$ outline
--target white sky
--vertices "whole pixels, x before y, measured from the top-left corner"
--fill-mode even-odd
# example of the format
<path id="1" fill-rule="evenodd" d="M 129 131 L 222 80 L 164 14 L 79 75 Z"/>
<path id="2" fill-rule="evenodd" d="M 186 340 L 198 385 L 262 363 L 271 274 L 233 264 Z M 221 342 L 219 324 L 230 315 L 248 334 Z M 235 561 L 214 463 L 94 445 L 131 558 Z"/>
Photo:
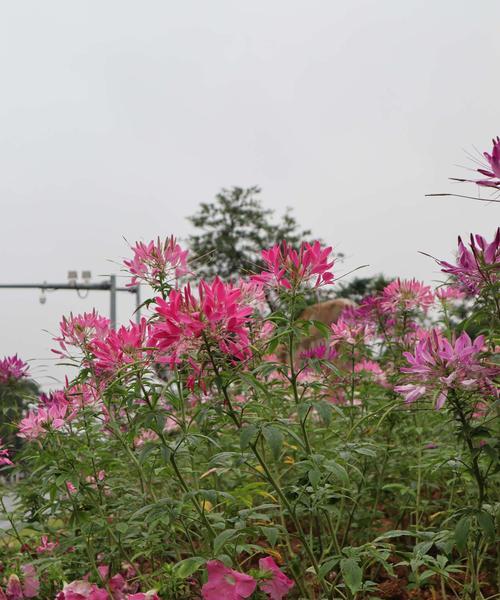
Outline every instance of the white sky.
<path id="1" fill-rule="evenodd" d="M 368 272 L 432 280 L 439 276 L 434 262 L 416 253 L 420 249 L 441 257 L 452 257 L 458 233 L 483 232 L 490 238 L 498 220 L 495 205 L 450 198 L 424 198 L 425 192 L 476 192 L 447 181 L 447 176 L 468 176 L 457 164 L 471 165 L 462 149 L 490 149 L 490 138 L 499 133 L 499 0 L 219 0 L 135 1 L 127 0 L 18 0 L 0 3 L 0 214 L 1 282 L 65 281 L 68 269 L 91 269 L 94 275 L 120 271 L 113 263 L 128 254 L 122 235 L 131 241 L 173 234 L 183 237 L 190 231 L 185 218 L 223 187 L 261 185 L 265 204 L 280 212 L 291 205 L 302 224 L 349 256 L 343 270 L 370 262 Z M 0 355 L 16 353 L 33 360 L 32 371 L 45 386 L 65 372 L 53 367 L 51 335 L 62 313 L 88 311 L 94 304 L 107 314 L 108 294 L 94 292 L 84 302 L 72 292 L 52 293 L 43 307 L 36 291 L 0 291 Z M 119 319 L 126 322 L 133 307 L 132 297 L 120 300 Z"/>

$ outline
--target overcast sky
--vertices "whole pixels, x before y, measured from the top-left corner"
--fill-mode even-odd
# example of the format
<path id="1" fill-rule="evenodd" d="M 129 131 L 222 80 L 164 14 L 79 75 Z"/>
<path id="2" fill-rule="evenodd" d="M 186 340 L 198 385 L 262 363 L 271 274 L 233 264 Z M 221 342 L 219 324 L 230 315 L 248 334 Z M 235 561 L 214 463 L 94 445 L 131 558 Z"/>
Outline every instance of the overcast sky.
<path id="1" fill-rule="evenodd" d="M 461 187 L 446 180 L 448 176 L 468 176 L 459 165 L 472 166 L 463 150 L 489 149 L 491 136 L 499 134 L 499 0 L 441 0 L 168 0 L 141 2 L 126 0 L 31 0 L 0 3 L 0 212 L 1 282 L 65 281 L 68 269 L 90 269 L 94 276 L 120 271 L 116 263 L 128 254 L 124 236 L 130 241 L 190 232 L 185 217 L 195 211 L 200 201 L 209 201 L 221 187 L 261 185 L 265 204 L 281 212 L 290 205 L 301 223 L 349 257 L 341 271 L 369 262 L 366 272 L 416 277 L 429 282 L 439 277 L 435 264 L 417 250 L 451 258 L 458 233 L 483 232 L 490 237 L 498 220 L 495 205 L 450 198 L 424 198 L 430 192 L 475 193 L 474 187 Z M 46 387 L 65 371 L 55 370 L 50 356 L 51 338 L 61 314 L 99 308 L 107 315 L 108 294 L 93 293 L 84 301 L 71 292 L 53 292 L 42 307 L 36 291 L 0 291 L 0 355 L 16 353 L 32 361 L 32 371 Z M 119 319 L 126 322 L 134 305 L 128 296 L 119 302 Z"/>

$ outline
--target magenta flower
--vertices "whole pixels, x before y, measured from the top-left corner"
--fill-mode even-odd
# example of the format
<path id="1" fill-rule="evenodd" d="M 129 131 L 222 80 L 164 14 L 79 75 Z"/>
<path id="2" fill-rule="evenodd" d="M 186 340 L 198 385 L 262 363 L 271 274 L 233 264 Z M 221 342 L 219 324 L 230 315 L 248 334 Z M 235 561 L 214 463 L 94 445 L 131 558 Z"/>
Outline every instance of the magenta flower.
<path id="1" fill-rule="evenodd" d="M 94 337 L 89 344 L 89 349 L 95 357 L 92 363 L 98 375 L 106 374 L 107 375 L 116 373 L 130 366 L 136 365 L 148 361 L 151 353 L 146 347 L 146 339 L 149 331 L 149 327 L 144 317 L 139 324 L 130 323 L 128 327 L 123 326 L 116 330 L 110 330 L 104 338 Z"/>
<path id="2" fill-rule="evenodd" d="M 409 311 L 417 309 L 421 309 L 425 311 L 434 303 L 434 296 L 430 287 L 414 279 L 410 280 L 403 280 L 399 279 L 392 282 L 384 288 L 380 302 L 380 306 L 382 311 L 390 313 L 401 311 Z"/>
<path id="3" fill-rule="evenodd" d="M 175 363 L 183 355 L 194 354 L 207 339 L 217 346 L 221 352 L 238 360 L 243 360 L 251 356 L 249 333 L 250 318 L 253 311 L 247 297 L 243 298 L 240 288 L 227 284 L 218 278 L 211 283 L 201 281 L 198 287 L 198 297 L 194 296 L 189 285 L 181 291 L 173 290 L 167 301 L 156 297 L 156 311 L 159 317 L 153 326 L 150 343 L 163 351 L 168 351 L 168 360 Z"/>
<path id="4" fill-rule="evenodd" d="M 272 557 L 267 557 L 259 560 L 259 570 L 268 572 L 271 576 L 269 579 L 267 579 L 260 583 L 260 588 L 268 595 L 271 600 L 282 600 L 294 586 L 294 581 L 287 577 L 280 569 Z"/>
<path id="5" fill-rule="evenodd" d="M 464 291 L 470 294 L 477 294 L 487 285 L 496 282 L 498 277 L 498 272 L 500 268 L 500 226 L 497 230 L 493 240 L 489 243 L 480 235 L 471 235 L 470 240 L 469 249 L 467 249 L 460 236 L 458 239 L 458 253 L 456 266 L 445 261 L 437 261 L 442 268 L 443 272 L 448 273 L 456 277 L 459 287 Z"/>
<path id="6" fill-rule="evenodd" d="M 262 250 L 262 257 L 267 269 L 252 277 L 253 281 L 272 286 L 283 287 L 287 289 L 296 289 L 314 279 L 313 287 L 318 287 L 327 284 L 332 283 L 334 276 L 330 271 L 334 263 L 330 258 L 332 247 L 322 248 L 318 241 L 311 244 L 303 242 L 298 252 L 283 241 L 281 245 L 278 244 L 267 250 Z"/>
<path id="7" fill-rule="evenodd" d="M 16 355 L 8 357 L 4 357 L 4 359 L 0 360 L 0 384 L 5 383 L 14 382 L 26 378 L 28 375 L 28 365 L 23 361 Z"/>
<path id="8" fill-rule="evenodd" d="M 62 591 L 56 596 L 56 600 L 109 600 L 109 595 L 107 591 L 100 588 L 96 585 L 83 580 L 77 580 L 65 585 Z"/>
<path id="9" fill-rule="evenodd" d="M 443 286 L 436 289 L 435 294 L 438 299 L 443 303 L 448 302 L 451 300 L 461 300 L 465 298 L 465 293 L 455 287 L 451 286 Z"/>
<path id="10" fill-rule="evenodd" d="M 242 600 L 251 596 L 256 587 L 256 582 L 254 578 L 250 576 L 226 567 L 222 562 L 215 560 L 207 561 L 208 582 L 202 586 L 202 596 L 204 600 Z"/>
<path id="11" fill-rule="evenodd" d="M 494 394 L 495 390 L 491 377 L 499 373 L 499 369 L 495 367 L 488 367 L 482 364 L 480 355 L 484 344 L 484 336 L 477 337 L 473 342 L 465 331 L 456 340 L 448 341 L 439 330 L 434 329 L 428 332 L 417 342 L 413 354 L 407 351 L 403 354 L 410 366 L 401 368 L 401 372 L 409 374 L 411 381 L 403 385 L 395 386 L 395 391 L 403 395 L 406 402 L 411 403 L 431 391 L 436 393 L 435 407 L 439 410 L 444 404 L 450 390 L 467 391 L 477 391 L 487 394 Z"/>
<path id="12" fill-rule="evenodd" d="M 23 573 L 23 592 L 24 598 L 37 598 L 39 593 L 40 583 L 34 566 L 30 564 L 20 566 Z"/>
<path id="13" fill-rule="evenodd" d="M 24 596 L 22 586 L 20 581 L 17 575 L 11 574 L 8 579 L 7 586 L 5 592 L 7 600 L 23 600 Z"/>
<path id="14" fill-rule="evenodd" d="M 145 593 L 141 593 L 131 594 L 127 595 L 126 600 L 161 600 L 155 590 L 152 590 Z"/>
<path id="15" fill-rule="evenodd" d="M 40 397 L 40 402 L 36 410 L 30 409 L 25 417 L 20 422 L 18 436 L 24 438 L 31 440 L 45 435 L 49 428 L 57 430 L 63 429 L 76 415 L 76 411 L 68 401 L 63 392 L 54 392 L 48 395 L 42 394 Z"/>
<path id="16" fill-rule="evenodd" d="M 374 380 L 381 385 L 386 385 L 387 383 L 386 375 L 379 363 L 367 359 L 363 359 L 354 365 L 354 372 L 356 373 L 367 374 L 373 377 Z"/>
<path id="17" fill-rule="evenodd" d="M 48 536 L 41 536 L 41 539 L 40 544 L 36 549 L 37 554 L 50 553 L 59 545 L 58 542 L 50 542 L 48 538 Z"/>
<path id="18" fill-rule="evenodd" d="M 356 321 L 354 319 L 346 321 L 342 316 L 337 322 L 330 325 L 331 331 L 331 342 L 332 346 L 342 342 L 352 345 L 365 344 L 370 340 L 373 335 L 373 328 L 371 324 L 362 320 Z"/>
<path id="19" fill-rule="evenodd" d="M 110 320 L 99 315 L 94 309 L 91 313 L 85 313 L 75 316 L 63 317 L 60 323 L 60 336 L 54 339 L 62 347 L 62 351 L 53 350 L 58 354 L 67 355 L 67 347 L 70 346 L 78 348 L 83 351 L 87 350 L 87 346 L 91 339 L 103 339 L 108 333 L 110 329 Z"/>
<path id="20" fill-rule="evenodd" d="M 155 288 L 161 287 L 165 283 L 189 273 L 187 266 L 187 261 L 188 251 L 181 248 L 176 242 L 175 238 L 172 236 L 162 242 L 159 237 L 156 241 L 151 241 L 147 244 L 138 241 L 133 249 L 134 255 L 133 260 L 125 260 L 124 264 L 133 276 L 129 285 L 134 286 L 143 281 Z"/>
<path id="21" fill-rule="evenodd" d="M 0 466 L 5 465 L 13 465 L 12 461 L 9 458 L 9 450 L 6 448 L 2 448 L 3 443 L 1 437 L 0 440 Z"/>
<path id="22" fill-rule="evenodd" d="M 487 162 L 486 169 L 482 168 L 476 169 L 480 174 L 485 176 L 488 179 L 483 179 L 474 181 L 478 186 L 490 187 L 500 189 L 500 138 L 498 137 L 492 139 L 493 148 L 491 154 L 484 152 L 483 155 Z"/>

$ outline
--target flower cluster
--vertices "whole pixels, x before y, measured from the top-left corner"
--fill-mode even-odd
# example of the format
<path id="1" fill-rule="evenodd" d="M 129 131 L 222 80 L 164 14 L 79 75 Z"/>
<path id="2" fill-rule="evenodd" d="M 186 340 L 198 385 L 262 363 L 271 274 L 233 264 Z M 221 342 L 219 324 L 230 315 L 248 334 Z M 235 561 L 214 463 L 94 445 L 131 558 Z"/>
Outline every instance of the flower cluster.
<path id="1" fill-rule="evenodd" d="M 207 563 L 208 581 L 202 588 L 202 596 L 204 600 L 219 600 L 223 598 L 227 600 L 242 600 L 251 596 L 257 587 L 257 580 L 251 576 L 226 567 L 223 563 L 217 560 L 212 560 Z M 263 572 L 259 587 L 272 600 L 280 600 L 285 597 L 295 583 L 285 575 L 270 556 L 259 560 L 259 569 Z"/>
<path id="2" fill-rule="evenodd" d="M 65 393 L 57 391 L 47 395 L 41 394 L 37 408 L 29 410 L 27 415 L 20 422 L 17 436 L 31 440 L 44 436 L 49 429 L 59 430 L 64 428 L 68 422 L 72 420 L 76 414 L 76 410 L 67 397 Z"/>
<path id="3" fill-rule="evenodd" d="M 138 241 L 132 249 L 134 253 L 132 260 L 125 260 L 124 264 L 132 275 L 131 282 L 127 285 L 134 286 L 143 281 L 155 288 L 161 288 L 162 285 L 189 273 L 187 262 L 188 251 L 181 248 L 177 243 L 175 238 L 172 236 L 163 241 L 159 238 L 155 241 L 151 241 L 147 244 Z"/>
<path id="4" fill-rule="evenodd" d="M 456 264 L 452 264 L 445 261 L 438 261 L 441 267 L 443 272 L 453 275 L 456 279 L 460 288 L 469 294 L 476 294 L 482 291 L 484 287 L 497 281 L 500 264 L 500 226 L 496 231 L 494 238 L 491 242 L 487 242 L 483 236 L 476 234 L 470 236 L 469 248 L 467 248 L 460 237 L 458 239 L 458 254 Z"/>
<path id="5" fill-rule="evenodd" d="M 330 270 L 335 262 L 330 257 L 332 247 L 322 248 L 318 240 L 312 244 L 303 242 L 298 252 L 284 241 L 261 253 L 266 269 L 259 274 L 253 276 L 252 280 L 267 285 L 281 287 L 291 290 L 296 290 L 302 285 L 312 281 L 313 288 L 327 284 L 332 283 L 334 276 Z"/>
<path id="6" fill-rule="evenodd" d="M 426 310 L 434 304 L 434 296 L 430 287 L 414 279 L 410 280 L 402 280 L 398 278 L 384 288 L 380 302 L 380 306 L 383 311 L 389 313 L 394 313 L 400 311 L 408 312 L 417 309 Z"/>
<path id="7" fill-rule="evenodd" d="M 449 341 L 439 330 L 433 329 L 425 334 L 417 343 L 413 353 L 405 351 L 404 356 L 410 366 L 401 368 L 402 372 L 410 375 L 410 382 L 394 387 L 395 391 L 403 395 L 408 404 L 431 392 L 436 392 L 435 408 L 440 409 L 444 405 L 450 390 L 467 391 L 483 391 L 486 395 L 494 393 L 494 387 L 491 377 L 498 373 L 498 369 L 486 366 L 482 363 L 480 355 L 483 349 L 484 337 L 479 335 L 473 342 L 465 331 L 457 339 Z"/>
<path id="8" fill-rule="evenodd" d="M 178 362 L 181 356 L 194 353 L 208 340 L 222 352 L 236 360 L 243 360 L 251 356 L 249 333 L 250 318 L 253 311 L 247 295 L 243 298 L 241 289 L 216 278 L 212 283 L 201 281 L 198 287 L 198 296 L 194 295 L 189 284 L 181 291 L 173 290 L 167 301 L 156 297 L 156 311 L 158 319 L 153 326 L 150 342 L 160 350 L 166 353 L 164 359 L 172 363 Z"/>
<path id="9" fill-rule="evenodd" d="M 20 600 L 34 598 L 39 598 L 39 593 L 40 583 L 34 566 L 30 564 L 21 565 L 22 579 L 22 583 L 17 575 L 13 574 L 9 576 L 5 590 L 5 593 L 0 586 L 0 600 Z"/>
<path id="10" fill-rule="evenodd" d="M 28 375 L 28 365 L 16 355 L 8 357 L 4 357 L 0 362 L 0 383 L 7 383 L 17 381 L 26 378 Z"/>
<path id="11" fill-rule="evenodd" d="M 75 347 L 82 351 L 86 351 L 91 340 L 100 339 L 104 338 L 108 333 L 110 329 L 110 320 L 99 315 L 95 309 L 91 312 L 75 316 L 71 313 L 69 317 L 63 317 L 60 323 L 60 336 L 53 339 L 60 344 L 62 351 L 52 350 L 56 353 L 66 356 L 68 353 L 68 346 Z"/>
<path id="12" fill-rule="evenodd" d="M 483 155 L 487 162 L 487 169 L 482 168 L 476 169 L 480 174 L 485 176 L 488 179 L 483 179 L 475 181 L 477 185 L 499 189 L 500 189 L 500 136 L 492 139 L 493 148 L 491 154 L 484 152 Z"/>

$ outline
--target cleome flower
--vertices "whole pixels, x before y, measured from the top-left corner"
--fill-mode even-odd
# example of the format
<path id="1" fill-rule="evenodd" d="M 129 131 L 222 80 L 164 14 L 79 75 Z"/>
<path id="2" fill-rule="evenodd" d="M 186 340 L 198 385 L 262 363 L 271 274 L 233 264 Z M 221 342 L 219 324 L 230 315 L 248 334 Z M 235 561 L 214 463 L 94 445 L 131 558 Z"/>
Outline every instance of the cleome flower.
<path id="1" fill-rule="evenodd" d="M 410 403 L 430 392 L 436 392 L 435 408 L 440 409 L 444 404 L 450 390 L 473 391 L 479 391 L 488 395 L 496 392 L 491 377 L 498 373 L 498 369 L 484 366 L 480 358 L 484 343 L 484 336 L 477 337 L 473 342 L 465 331 L 457 338 L 449 342 L 438 329 L 434 329 L 425 333 L 417 343 L 413 353 L 407 351 L 403 354 L 410 366 L 401 368 L 401 372 L 408 374 L 410 382 L 397 386 L 393 389 L 404 396 L 406 402 Z"/>
<path id="2" fill-rule="evenodd" d="M 124 264 L 132 275 L 131 282 L 127 285 L 134 286 L 142 281 L 149 284 L 153 287 L 157 288 L 170 281 L 178 278 L 188 273 L 187 262 L 188 251 L 181 248 L 177 243 L 175 238 L 172 236 L 163 241 L 159 238 L 146 244 L 142 242 L 137 242 L 133 248 L 134 255 L 131 260 L 125 260 Z"/>
<path id="3" fill-rule="evenodd" d="M 469 294 L 479 294 L 486 285 L 496 282 L 498 277 L 498 272 L 500 268 L 500 226 L 496 231 L 495 235 L 492 241 L 488 243 L 483 236 L 476 234 L 470 236 L 469 248 L 467 248 L 460 237 L 458 239 L 458 252 L 456 264 L 452 264 L 445 261 L 437 260 L 438 264 L 442 267 L 442 271 L 452 275 L 456 278 L 459 288 Z"/>
<path id="4" fill-rule="evenodd" d="M 0 440 L 0 466 L 5 465 L 13 465 L 13 464 L 9 457 L 9 450 L 6 448 L 2 448 L 3 443 L 1 437 Z"/>
<path id="5" fill-rule="evenodd" d="M 14 382 L 26 378 L 28 375 L 28 365 L 22 360 L 16 355 L 5 357 L 0 361 L 0 384 L 5 383 Z"/>
<path id="6" fill-rule="evenodd" d="M 101 339 L 105 337 L 110 330 L 110 319 L 100 316 L 95 309 L 91 312 L 74 316 L 72 313 L 69 317 L 63 317 L 59 326 L 61 335 L 53 340 L 58 342 L 62 350 L 52 350 L 57 354 L 66 356 L 68 352 L 68 345 L 79 349 L 85 351 L 91 339 Z"/>
<path id="7" fill-rule="evenodd" d="M 380 306 L 383 312 L 390 313 L 401 311 L 409 312 L 416 309 L 420 309 L 426 311 L 434 302 L 434 296 L 430 287 L 414 279 L 408 280 L 402 280 L 398 278 L 384 288 L 380 301 Z"/>
<path id="8" fill-rule="evenodd" d="M 263 284 L 290 289 L 297 289 L 303 284 L 309 283 L 314 279 L 313 287 L 318 287 L 327 284 L 332 283 L 334 276 L 330 270 L 335 262 L 330 257 L 332 247 L 322 248 L 317 240 L 312 244 L 303 242 L 298 252 L 284 241 L 267 250 L 262 250 L 262 257 L 267 269 L 252 277 L 252 280 Z"/>
<path id="9" fill-rule="evenodd" d="M 202 280 L 198 287 L 198 296 L 193 294 L 189 285 L 181 291 L 172 290 L 167 302 L 161 298 L 155 298 L 158 320 L 153 324 L 150 339 L 150 344 L 167 353 L 171 362 L 175 362 L 184 354 L 197 350 L 207 337 L 221 352 L 239 361 L 251 356 L 249 334 L 250 317 L 253 311 L 247 293 L 243 297 L 241 289 L 217 278 L 211 283 Z"/>

